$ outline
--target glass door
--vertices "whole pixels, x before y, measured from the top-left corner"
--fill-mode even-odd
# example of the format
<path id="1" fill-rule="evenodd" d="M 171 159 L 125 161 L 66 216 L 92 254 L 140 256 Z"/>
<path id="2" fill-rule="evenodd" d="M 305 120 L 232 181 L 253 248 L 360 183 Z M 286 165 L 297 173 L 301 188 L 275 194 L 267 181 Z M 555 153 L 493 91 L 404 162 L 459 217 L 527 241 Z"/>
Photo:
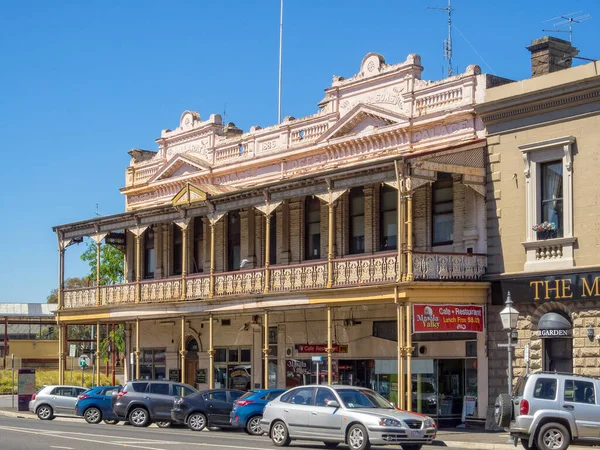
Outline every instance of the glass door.
<path id="1" fill-rule="evenodd" d="M 457 418 L 461 417 L 464 392 L 464 359 L 439 359 L 438 364 L 438 417 Z"/>

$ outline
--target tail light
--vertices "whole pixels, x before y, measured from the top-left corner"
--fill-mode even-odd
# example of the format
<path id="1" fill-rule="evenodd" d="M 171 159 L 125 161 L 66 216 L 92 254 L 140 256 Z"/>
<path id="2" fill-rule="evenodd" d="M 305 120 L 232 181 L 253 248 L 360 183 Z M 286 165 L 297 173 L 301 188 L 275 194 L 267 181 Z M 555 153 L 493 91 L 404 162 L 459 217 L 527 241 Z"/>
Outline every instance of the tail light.
<path id="1" fill-rule="evenodd" d="M 37 395 L 37 393 L 34 393 L 32 396 L 31 400 L 35 400 Z"/>
<path id="2" fill-rule="evenodd" d="M 526 400 L 524 399 L 520 401 L 520 415 L 528 415 L 529 411 L 529 402 Z"/>
<path id="3" fill-rule="evenodd" d="M 78 400 L 82 400 L 85 399 L 90 398 L 90 396 L 85 394 L 81 394 L 78 396 Z"/>
<path id="4" fill-rule="evenodd" d="M 254 401 L 250 400 L 236 400 L 235 403 L 238 406 L 242 407 L 247 405 L 250 404 L 254 403 Z"/>
<path id="5" fill-rule="evenodd" d="M 119 392 L 118 392 L 117 396 L 117 400 L 120 400 L 122 396 L 126 395 L 127 393 L 128 392 L 124 390 Z"/>

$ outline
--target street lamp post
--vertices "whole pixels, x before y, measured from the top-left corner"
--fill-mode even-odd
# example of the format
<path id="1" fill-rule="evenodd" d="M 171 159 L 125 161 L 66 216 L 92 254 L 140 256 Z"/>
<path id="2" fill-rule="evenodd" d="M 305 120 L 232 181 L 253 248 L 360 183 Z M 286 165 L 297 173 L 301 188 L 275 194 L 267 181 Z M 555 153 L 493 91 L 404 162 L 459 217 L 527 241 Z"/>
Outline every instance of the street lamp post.
<path id="1" fill-rule="evenodd" d="M 510 292 L 509 290 L 505 303 L 505 308 L 500 313 L 503 329 L 507 331 L 508 340 L 507 344 L 499 344 L 503 347 L 506 346 L 508 351 L 508 390 L 509 396 L 512 392 L 512 388 L 513 370 L 512 366 L 513 354 L 513 349 L 517 345 L 512 343 L 512 332 L 517 328 L 518 312 L 513 306 Z"/>

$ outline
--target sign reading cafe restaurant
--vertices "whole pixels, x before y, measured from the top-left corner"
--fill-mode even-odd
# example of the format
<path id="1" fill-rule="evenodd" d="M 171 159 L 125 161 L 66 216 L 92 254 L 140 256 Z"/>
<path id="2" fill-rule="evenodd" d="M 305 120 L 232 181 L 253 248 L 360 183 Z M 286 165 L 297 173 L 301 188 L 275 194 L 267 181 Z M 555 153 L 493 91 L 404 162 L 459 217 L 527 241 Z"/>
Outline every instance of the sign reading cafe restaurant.
<path id="1" fill-rule="evenodd" d="M 483 332 L 483 306 L 474 305 L 420 304 L 413 304 L 413 333 L 426 332 Z"/>

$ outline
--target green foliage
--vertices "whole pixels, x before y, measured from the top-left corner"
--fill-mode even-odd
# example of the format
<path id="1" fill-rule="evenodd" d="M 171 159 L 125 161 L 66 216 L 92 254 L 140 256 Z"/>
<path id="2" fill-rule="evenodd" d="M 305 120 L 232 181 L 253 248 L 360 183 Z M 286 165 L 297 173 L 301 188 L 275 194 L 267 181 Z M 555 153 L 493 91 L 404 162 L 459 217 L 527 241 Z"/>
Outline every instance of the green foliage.
<path id="1" fill-rule="evenodd" d="M 124 257 L 122 252 L 116 248 L 110 245 L 102 245 L 100 253 L 100 285 L 123 283 L 124 261 Z M 87 277 L 92 280 L 96 280 L 97 255 L 97 247 L 95 241 L 89 240 L 86 249 L 81 256 L 81 259 L 89 264 L 90 271 Z"/>
<path id="2" fill-rule="evenodd" d="M 64 285 L 65 289 L 72 289 L 92 286 L 92 281 L 88 276 L 82 277 L 84 278 L 73 277 L 65 279 Z M 58 291 L 55 287 L 47 297 L 47 303 L 54 303 L 54 304 L 58 303 Z"/>
<path id="3" fill-rule="evenodd" d="M 111 347 L 111 343 L 115 343 L 113 348 L 117 355 L 117 359 L 120 359 L 118 355 L 124 353 L 125 349 L 125 331 L 123 325 L 119 325 L 108 333 L 108 337 L 102 340 L 101 340 L 99 348 L 99 357 L 103 362 L 107 362 L 109 359 L 109 355 Z"/>
<path id="4" fill-rule="evenodd" d="M 36 370 L 36 389 L 46 385 L 54 385 L 58 384 L 59 377 L 58 370 Z M 11 370 L 0 370 L 0 394 L 10 394 L 12 385 L 12 381 L 11 378 L 12 374 Z M 76 385 L 81 385 L 81 370 L 74 370 L 71 374 L 71 370 L 65 370 L 65 384 Z M 91 370 L 86 370 L 84 374 L 84 384 L 86 387 L 90 387 L 94 385 L 94 378 Z M 100 377 L 100 385 L 112 385 L 112 378 L 101 374 Z M 15 393 L 16 393 L 18 380 L 17 379 L 17 373 L 15 370 Z"/>

